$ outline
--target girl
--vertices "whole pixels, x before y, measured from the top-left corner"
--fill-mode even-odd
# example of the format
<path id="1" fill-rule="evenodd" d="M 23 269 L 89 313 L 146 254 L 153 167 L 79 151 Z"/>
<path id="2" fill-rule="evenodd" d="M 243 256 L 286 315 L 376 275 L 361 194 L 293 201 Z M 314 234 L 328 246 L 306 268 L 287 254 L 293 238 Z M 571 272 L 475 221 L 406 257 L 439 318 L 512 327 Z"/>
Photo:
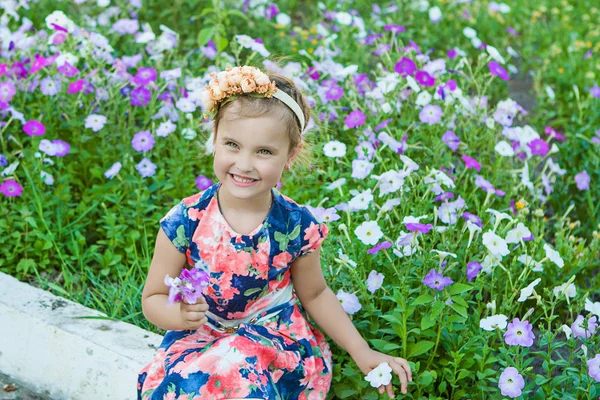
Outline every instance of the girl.
<path id="1" fill-rule="evenodd" d="M 319 223 L 308 210 L 274 189 L 284 171 L 289 169 L 301 152 L 304 128 L 310 117 L 306 101 L 292 81 L 278 74 L 266 74 L 254 67 L 242 66 L 211 74 L 212 79 L 202 98 L 205 108 L 214 121 L 213 134 L 214 172 L 219 182 L 202 192 L 182 200 L 161 219 L 155 250 L 142 296 L 144 317 L 157 326 L 168 331 L 152 362 L 141 371 L 138 380 L 138 399 L 325 399 L 332 379 L 332 356 L 324 335 L 307 320 L 304 309 L 325 333 L 349 353 L 364 374 L 386 361 L 400 378 L 403 394 L 412 378 L 411 370 L 406 360 L 389 356 L 372 350 L 359 334 L 324 279 L 320 263 L 320 246 L 327 234 L 327 226 Z M 178 276 L 185 265 L 209 272 L 210 281 L 197 304 L 178 303 L 168 306 L 168 287 L 164 284 L 165 275 Z M 392 384 L 378 388 L 393 398 Z"/>

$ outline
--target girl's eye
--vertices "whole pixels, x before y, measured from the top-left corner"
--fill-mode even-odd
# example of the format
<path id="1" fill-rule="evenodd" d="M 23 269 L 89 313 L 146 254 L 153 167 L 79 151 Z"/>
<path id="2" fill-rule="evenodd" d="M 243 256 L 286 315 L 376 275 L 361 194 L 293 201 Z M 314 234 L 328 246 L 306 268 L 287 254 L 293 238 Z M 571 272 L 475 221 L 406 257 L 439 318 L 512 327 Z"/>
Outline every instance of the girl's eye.
<path id="1" fill-rule="evenodd" d="M 225 146 L 230 147 L 237 148 L 237 144 L 233 142 L 232 142 L 229 141 L 225 143 Z"/>
<path id="2" fill-rule="evenodd" d="M 261 149 L 260 151 L 259 149 L 259 154 L 267 155 L 271 155 L 272 153 L 272 152 L 266 149 Z"/>

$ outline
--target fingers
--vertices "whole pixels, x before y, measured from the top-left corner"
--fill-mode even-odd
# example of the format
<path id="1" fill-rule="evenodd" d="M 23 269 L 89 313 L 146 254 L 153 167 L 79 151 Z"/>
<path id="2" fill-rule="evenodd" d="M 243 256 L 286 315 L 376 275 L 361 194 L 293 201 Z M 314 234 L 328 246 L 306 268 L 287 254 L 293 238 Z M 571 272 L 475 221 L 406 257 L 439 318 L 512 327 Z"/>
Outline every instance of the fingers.
<path id="1" fill-rule="evenodd" d="M 208 304 L 204 303 L 200 304 L 193 304 L 181 303 L 181 307 L 183 311 L 188 312 L 205 312 L 209 310 L 209 308 Z"/>
<path id="2" fill-rule="evenodd" d="M 205 313 L 203 312 L 187 312 L 184 317 L 186 321 L 193 322 L 198 322 L 206 318 Z"/>
<path id="3" fill-rule="evenodd" d="M 406 372 L 407 376 L 409 382 L 412 382 L 412 371 L 408 361 L 402 358 L 394 358 L 394 362 L 395 362 L 401 366 L 404 370 Z"/>
<path id="4" fill-rule="evenodd" d="M 392 369 L 398 376 L 401 382 L 401 392 L 406 395 L 407 391 L 408 381 L 409 381 L 408 374 L 409 372 L 405 371 L 404 366 L 400 363 L 394 359 L 394 362 L 390 365 Z M 389 396 L 393 398 L 393 393 L 391 385 L 388 385 L 387 390 Z M 410 367 L 408 367 L 408 371 L 410 371 Z"/>

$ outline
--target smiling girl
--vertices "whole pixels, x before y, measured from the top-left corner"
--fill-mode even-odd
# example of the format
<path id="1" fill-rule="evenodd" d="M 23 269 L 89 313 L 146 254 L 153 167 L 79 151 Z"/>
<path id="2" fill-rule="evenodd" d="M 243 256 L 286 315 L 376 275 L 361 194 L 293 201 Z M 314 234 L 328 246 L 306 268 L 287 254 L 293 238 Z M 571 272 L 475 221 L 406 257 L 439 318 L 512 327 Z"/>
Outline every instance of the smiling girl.
<path id="1" fill-rule="evenodd" d="M 289 170 L 302 151 L 302 134 L 309 119 L 309 110 L 306 101 L 292 81 L 281 75 L 264 73 L 256 68 L 245 66 L 227 69 L 213 76 L 203 96 L 204 107 L 214 120 L 213 167 L 219 182 L 202 192 L 183 199 L 161 219 L 154 254 L 142 295 L 143 312 L 147 320 L 168 331 L 152 362 L 139 373 L 137 399 L 326 399 L 332 379 L 332 355 L 324 335 L 308 321 L 306 312 L 328 336 L 349 353 L 363 373 L 367 374 L 383 362 L 387 362 L 400 379 L 402 392 L 406 393 L 412 374 L 407 361 L 372 350 L 357 331 L 323 277 L 320 261 L 320 247 L 328 232 L 327 226 L 318 222 L 307 208 L 299 205 L 275 189 L 284 171 Z M 210 280 L 197 304 L 177 303 L 168 305 L 168 288 L 164 283 L 165 275 L 178 276 L 183 268 L 197 268 L 208 273 Z M 379 391 L 393 397 L 391 384 L 379 387 Z"/>

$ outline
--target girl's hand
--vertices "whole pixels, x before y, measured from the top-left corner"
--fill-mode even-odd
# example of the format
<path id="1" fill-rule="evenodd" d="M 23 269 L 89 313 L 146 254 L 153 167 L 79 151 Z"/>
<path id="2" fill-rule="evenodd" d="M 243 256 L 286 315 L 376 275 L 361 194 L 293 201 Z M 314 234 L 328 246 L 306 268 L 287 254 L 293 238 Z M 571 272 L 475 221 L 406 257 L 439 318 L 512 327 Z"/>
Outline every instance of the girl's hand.
<path id="1" fill-rule="evenodd" d="M 407 394 L 407 388 L 408 382 L 412 382 L 412 374 L 411 369 L 407 361 L 402 358 L 389 356 L 385 354 L 367 348 L 351 356 L 354 360 L 362 372 L 366 375 L 372 370 L 376 368 L 381 362 L 387 362 L 392 369 L 392 370 L 399 378 L 401 382 L 401 390 L 403 394 Z M 380 394 L 383 394 L 386 390 L 389 397 L 394 398 L 392 383 L 378 388 Z"/>
<path id="2" fill-rule="evenodd" d="M 180 310 L 182 322 L 184 327 L 183 330 L 197 330 L 208 321 L 205 313 L 210 309 L 203 296 L 200 296 L 196 304 L 189 304 L 184 301 L 180 303 Z"/>

